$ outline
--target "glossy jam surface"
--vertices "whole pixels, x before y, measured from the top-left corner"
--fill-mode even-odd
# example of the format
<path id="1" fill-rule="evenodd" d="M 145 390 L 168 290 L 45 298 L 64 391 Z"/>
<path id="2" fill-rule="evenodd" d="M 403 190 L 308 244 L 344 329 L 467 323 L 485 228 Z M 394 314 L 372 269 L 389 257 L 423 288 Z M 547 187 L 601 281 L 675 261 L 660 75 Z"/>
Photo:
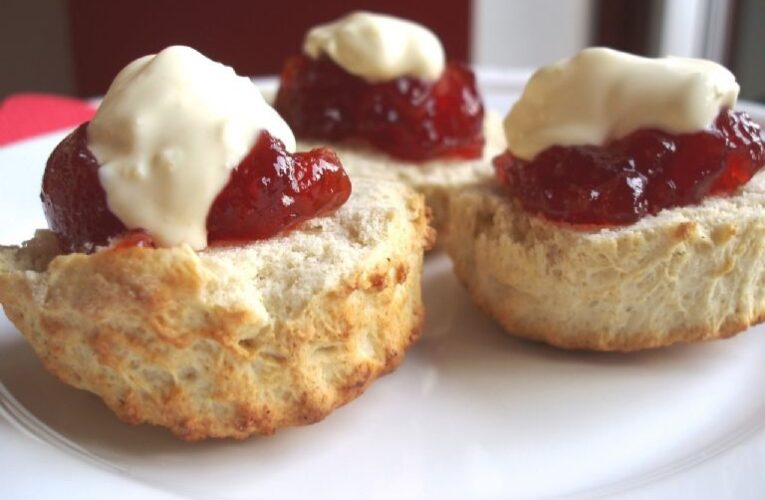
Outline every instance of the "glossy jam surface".
<path id="1" fill-rule="evenodd" d="M 321 148 L 292 155 L 285 151 L 283 144 L 266 132 L 262 132 L 249 154 L 232 172 L 230 180 L 213 203 L 207 218 L 208 244 L 220 244 L 264 239 L 291 228 L 310 218 L 330 212 L 344 203 L 351 194 L 351 184 L 338 158 L 332 151 Z M 140 230 L 128 232 L 124 225 L 108 209 L 105 193 L 98 178 L 98 163 L 87 146 L 87 124 L 83 124 L 58 145 L 49 158 L 44 175 L 41 197 L 45 214 L 50 227 L 70 250 L 88 250 L 94 245 L 106 245 L 111 238 L 121 236 L 118 247 L 150 247 L 154 245 L 153 240 Z"/>
<path id="2" fill-rule="evenodd" d="M 99 164 L 87 146 L 87 124 L 83 124 L 56 146 L 48 160 L 43 178 L 41 198 L 45 215 L 51 230 L 56 233 L 68 248 L 80 250 L 86 249 L 88 244 L 105 245 L 110 238 L 126 231 L 124 224 L 109 211 L 106 201 L 106 196 L 98 177 Z"/>
<path id="3" fill-rule="evenodd" d="M 313 217 L 325 214 L 341 206 L 351 194 L 351 183 L 334 151 L 324 148 L 318 148 L 309 152 L 290 154 L 286 152 L 282 143 L 264 131 L 251 151 L 232 173 L 230 181 L 214 201 L 207 218 L 208 240 L 213 243 L 259 239 L 265 239 Z"/>
<path id="4" fill-rule="evenodd" d="M 595 146 L 551 147 L 538 154 L 531 162 L 514 158 L 509 151 L 495 158 L 494 165 L 499 181 L 528 211 L 542 215 L 552 220 L 577 224 L 614 225 L 631 224 L 647 214 L 655 214 L 663 209 L 699 203 L 707 195 L 731 193 L 750 179 L 765 163 L 764 139 L 760 128 L 746 113 L 723 110 L 709 129 L 691 134 L 673 134 L 651 129 L 638 130 L 603 147 Z"/>
<path id="5" fill-rule="evenodd" d="M 288 60 L 283 70 L 275 107 L 299 138 L 333 141 L 356 141 L 366 143 L 397 158 L 417 161 L 438 158 L 476 158 L 481 156 L 484 142 L 483 131 L 483 104 L 477 89 L 473 73 L 465 66 L 450 62 L 436 82 L 428 82 L 412 77 L 401 77 L 388 82 L 370 83 L 347 72 L 326 57 L 314 60 L 302 54 Z"/>

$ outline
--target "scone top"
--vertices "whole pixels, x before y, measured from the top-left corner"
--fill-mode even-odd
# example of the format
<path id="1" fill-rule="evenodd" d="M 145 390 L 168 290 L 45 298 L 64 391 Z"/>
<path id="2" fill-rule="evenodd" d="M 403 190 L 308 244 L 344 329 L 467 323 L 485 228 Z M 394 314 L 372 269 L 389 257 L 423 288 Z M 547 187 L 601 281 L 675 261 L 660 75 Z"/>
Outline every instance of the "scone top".
<path id="1" fill-rule="evenodd" d="M 399 18 L 365 12 L 355 12 L 334 22 L 314 27 L 306 34 L 302 53 L 286 60 L 280 76 L 280 84 L 274 106 L 290 125 L 299 140 L 320 141 L 334 145 L 345 143 L 356 149 L 369 147 L 399 160 L 420 164 L 424 161 L 450 159 L 462 160 L 481 158 L 485 141 L 483 131 L 483 102 L 473 72 L 465 65 L 454 61 L 446 62 L 443 48 L 436 35 L 421 25 Z"/>
<path id="2" fill-rule="evenodd" d="M 191 48 L 176 46 L 131 62 L 115 79 L 92 122 L 80 126 L 57 146 L 46 164 L 41 196 L 49 226 L 69 251 L 90 251 L 113 244 L 118 247 L 143 246 L 166 247 L 186 244 L 196 251 L 211 245 L 240 245 L 268 238 L 296 227 L 311 218 L 328 214 L 348 200 L 352 187 L 337 155 L 326 147 L 295 153 L 295 138 L 289 126 L 266 101 L 248 78 L 237 76 L 232 68 L 213 62 Z"/>
<path id="3" fill-rule="evenodd" d="M 190 47 L 174 46 L 133 61 L 116 76 L 88 129 L 88 146 L 100 164 L 99 179 L 106 193 L 109 209 L 129 228 L 143 228 L 163 247 L 186 243 L 196 250 L 207 246 L 206 219 L 213 201 L 229 180 L 231 172 L 249 152 L 263 129 L 281 141 L 289 152 L 295 152 L 295 139 L 288 125 L 264 99 L 249 78 L 237 76 L 232 68 L 213 61 Z"/>
<path id="4" fill-rule="evenodd" d="M 387 81 L 403 76 L 413 76 L 429 81 L 436 81 L 443 72 L 445 65 L 445 54 L 439 39 L 432 31 L 419 24 L 391 16 L 361 11 L 356 11 L 336 21 L 316 26 L 307 33 L 303 45 L 304 53 L 315 60 L 324 54 L 348 72 L 371 82 Z"/>
<path id="5" fill-rule="evenodd" d="M 722 108 L 734 108 L 739 90 L 734 75 L 721 65 L 707 60 L 675 57 L 655 58 L 641 57 L 606 48 L 587 48 L 573 57 L 539 69 L 528 82 L 521 97 L 507 116 L 504 124 L 508 148 L 516 158 L 531 160 L 539 153 L 552 146 L 593 145 L 599 146 L 643 128 L 657 129 L 675 134 L 696 132 L 710 126 Z"/>
<path id="6" fill-rule="evenodd" d="M 740 88 L 728 69 L 709 61 L 678 58 L 649 59 L 602 48 L 590 48 L 569 59 L 541 69 L 531 78 L 522 95 L 504 121 L 508 151 L 493 160 L 499 183 L 528 211 L 555 221 L 581 225 L 586 230 L 595 227 L 632 224 L 645 216 L 657 214 L 663 210 L 700 203 L 707 196 L 733 194 L 763 167 L 765 160 L 765 144 L 760 127 L 744 112 L 733 110 Z"/>

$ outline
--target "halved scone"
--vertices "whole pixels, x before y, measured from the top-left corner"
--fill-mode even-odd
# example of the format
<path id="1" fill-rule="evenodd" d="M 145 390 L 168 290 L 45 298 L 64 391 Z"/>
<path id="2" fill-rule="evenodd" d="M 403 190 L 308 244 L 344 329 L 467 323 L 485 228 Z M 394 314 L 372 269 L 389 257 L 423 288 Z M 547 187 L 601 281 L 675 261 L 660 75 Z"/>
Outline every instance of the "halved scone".
<path id="1" fill-rule="evenodd" d="M 654 216 L 647 216 L 632 225 L 599 229 L 588 229 L 551 221 L 526 211 L 494 182 L 468 190 L 456 196 L 451 207 L 445 247 L 453 260 L 456 274 L 467 287 L 475 302 L 513 335 L 545 342 L 562 348 L 628 351 L 668 345 L 676 342 L 706 340 L 729 337 L 765 319 L 765 173 L 759 174 L 732 196 L 708 197 L 701 204 L 664 210 Z"/>
<path id="2" fill-rule="evenodd" d="M 43 230 L 23 246 L 0 248 L 0 299 L 9 318 L 22 331 L 47 368 L 65 383 L 96 393 L 126 422 L 162 425 L 188 440 L 210 437 L 245 437 L 251 434 L 269 434 L 282 427 L 319 421 L 335 408 L 357 397 L 374 379 L 400 364 L 406 348 L 418 338 L 423 319 L 420 285 L 423 251 L 434 239 L 421 196 L 395 183 L 357 180 L 350 200 L 331 216 L 315 218 L 286 234 L 241 246 L 214 246 L 195 253 L 187 245 L 169 248 L 103 248 L 91 254 L 61 254 L 55 235 Z"/>

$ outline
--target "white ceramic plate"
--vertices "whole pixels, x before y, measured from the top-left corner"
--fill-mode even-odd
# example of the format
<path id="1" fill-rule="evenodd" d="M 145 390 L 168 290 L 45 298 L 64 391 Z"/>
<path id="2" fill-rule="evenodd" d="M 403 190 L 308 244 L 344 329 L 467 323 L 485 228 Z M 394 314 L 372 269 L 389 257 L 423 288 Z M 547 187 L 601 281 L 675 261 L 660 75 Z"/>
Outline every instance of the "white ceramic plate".
<path id="1" fill-rule="evenodd" d="M 511 339 L 474 307 L 454 278 L 446 255 L 434 254 L 426 259 L 423 287 L 429 317 L 424 335 L 399 370 L 377 382 L 361 397 L 314 426 L 279 431 L 275 436 L 241 441 L 181 442 L 162 429 L 146 426 L 132 427 L 118 421 L 95 396 L 64 386 L 46 372 L 15 328 L 0 314 L 0 488 L 0 498 L 196 498 L 203 499 L 286 498 L 523 498 L 564 496 L 638 498 L 762 498 L 765 484 L 765 336 L 759 326 L 734 339 L 626 355 L 572 353 Z M 38 195 L 42 168 L 51 149 L 64 135 L 58 133 L 0 149 L 0 244 L 11 244 L 31 236 L 33 228 L 44 226 Z M 500 74 L 483 74 L 490 106 L 505 112 L 521 79 Z M 762 108 L 751 108 L 762 119 Z"/>

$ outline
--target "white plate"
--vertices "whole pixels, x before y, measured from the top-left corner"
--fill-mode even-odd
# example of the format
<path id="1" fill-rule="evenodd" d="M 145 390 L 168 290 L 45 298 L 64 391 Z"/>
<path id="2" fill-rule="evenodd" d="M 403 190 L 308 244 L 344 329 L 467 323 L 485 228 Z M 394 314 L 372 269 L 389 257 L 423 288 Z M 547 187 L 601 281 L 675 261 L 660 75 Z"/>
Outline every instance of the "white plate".
<path id="1" fill-rule="evenodd" d="M 164 430 L 147 426 L 132 427 L 119 422 L 95 396 L 64 386 L 46 372 L 15 328 L 0 314 L 0 428 L 0 498 L 222 498 L 519 498 L 561 496 L 639 498 L 762 498 L 765 481 L 765 336 L 759 326 L 734 339 L 627 355 L 571 353 L 511 339 L 473 306 L 452 275 L 449 260 L 442 253 L 427 257 L 423 284 L 429 320 L 423 336 L 399 370 L 377 382 L 360 398 L 313 426 L 279 431 L 275 436 L 242 441 L 180 442 Z M 0 243 L 18 243 L 44 224 L 38 197 L 41 173 L 48 153 L 63 135 L 59 133 L 0 149 Z M 485 80 L 490 106 L 505 111 L 520 79 L 490 75 Z M 751 110 L 764 119 L 761 107 Z"/>

